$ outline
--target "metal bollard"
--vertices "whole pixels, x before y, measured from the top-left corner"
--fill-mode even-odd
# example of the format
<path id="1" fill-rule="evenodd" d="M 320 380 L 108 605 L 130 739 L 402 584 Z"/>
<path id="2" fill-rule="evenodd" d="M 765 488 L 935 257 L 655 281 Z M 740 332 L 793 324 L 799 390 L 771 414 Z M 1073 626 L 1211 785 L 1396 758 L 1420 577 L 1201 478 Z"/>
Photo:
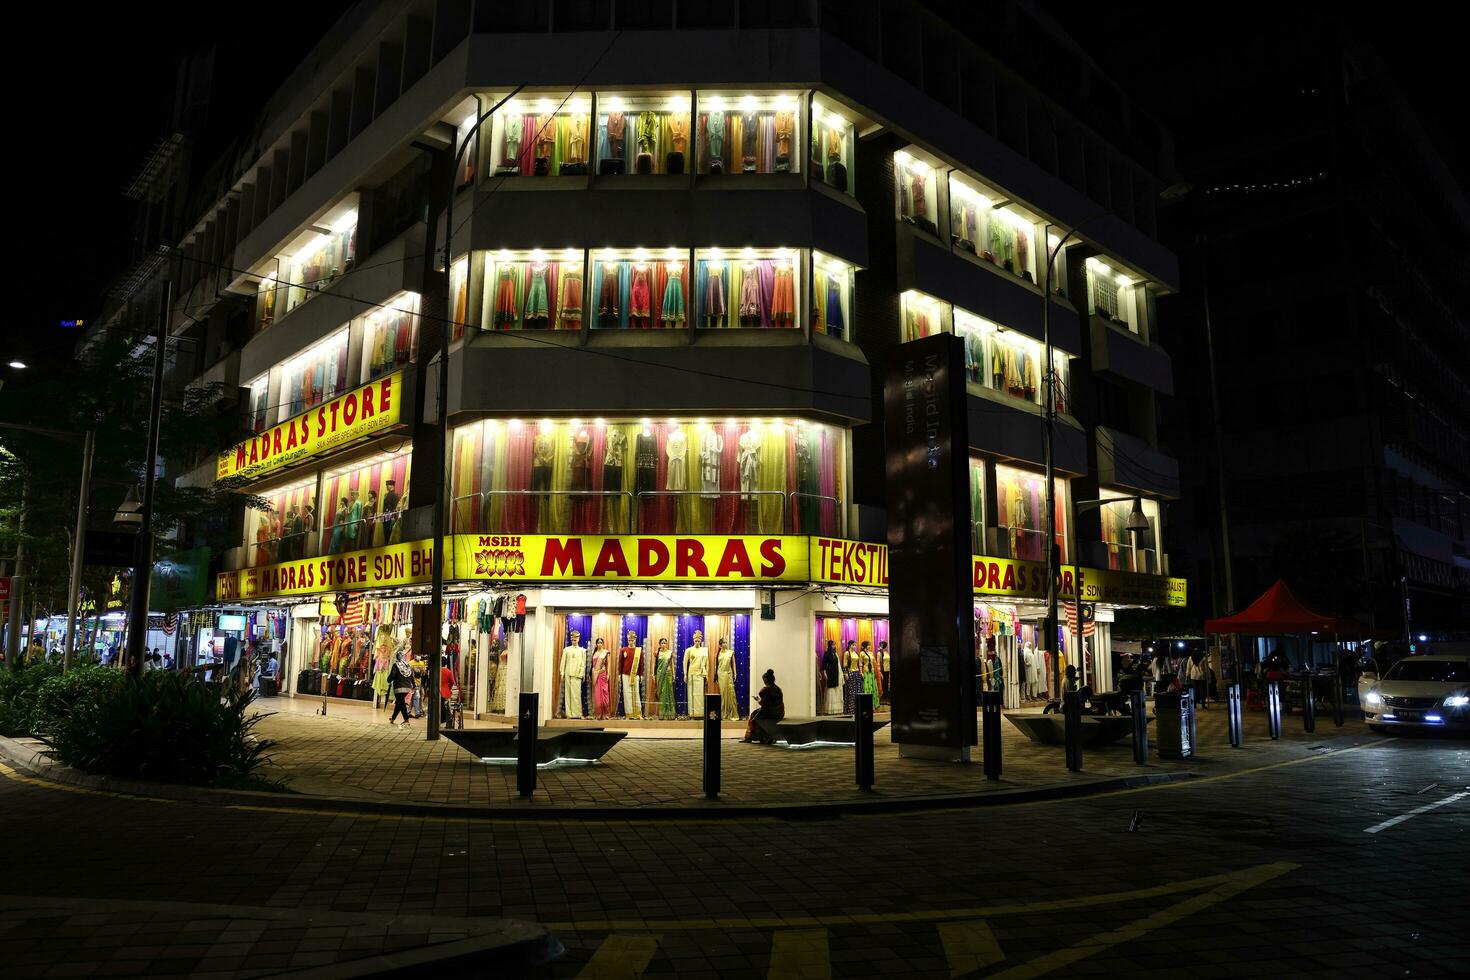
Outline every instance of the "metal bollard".
<path id="1" fill-rule="evenodd" d="M 1242 692 L 1239 683 L 1232 683 L 1227 688 L 1227 716 L 1230 745 L 1235 748 L 1239 748 L 1243 742 Z"/>
<path id="2" fill-rule="evenodd" d="M 1082 752 L 1081 696 L 1079 692 L 1065 692 L 1063 699 L 1066 767 L 1072 771 L 1081 771 L 1083 767 Z"/>
<path id="3" fill-rule="evenodd" d="M 855 724 L 856 729 L 855 748 L 856 780 L 860 790 L 870 790 L 874 782 L 874 732 L 872 695 L 867 693 L 859 694 L 856 701 Z"/>
<path id="4" fill-rule="evenodd" d="M 1268 732 L 1272 740 L 1280 740 L 1282 732 L 1282 710 L 1280 681 L 1270 681 L 1267 685 L 1267 710 Z"/>
<path id="5" fill-rule="evenodd" d="M 539 695 L 535 693 L 520 693 L 519 698 L 517 727 L 517 789 L 521 797 L 528 798 L 533 795 L 537 784 L 537 741 L 539 710 Z"/>
<path id="6" fill-rule="evenodd" d="M 1315 701 L 1314 678 L 1309 675 L 1302 680 L 1303 702 L 1303 731 L 1312 734 L 1315 730 Z"/>
<path id="7" fill-rule="evenodd" d="M 1336 727 L 1342 727 L 1344 723 L 1344 703 L 1345 695 L 1342 675 L 1334 675 L 1332 683 L 1332 704 L 1333 720 Z"/>
<path id="8" fill-rule="evenodd" d="M 720 774 L 721 696 L 716 693 L 705 695 L 703 726 L 703 785 L 706 798 L 713 800 L 718 798 L 720 791 Z"/>
<path id="9" fill-rule="evenodd" d="M 1142 690 L 1131 692 L 1130 704 L 1133 726 L 1133 752 L 1135 763 L 1139 765 L 1147 765 L 1149 758 L 1149 743 L 1147 709 L 1145 696 Z"/>
<path id="10" fill-rule="evenodd" d="M 1002 691 L 981 691 L 980 696 L 982 739 L 982 754 L 984 773 L 988 780 L 1000 780 L 1002 773 L 1001 721 L 1002 699 Z"/>

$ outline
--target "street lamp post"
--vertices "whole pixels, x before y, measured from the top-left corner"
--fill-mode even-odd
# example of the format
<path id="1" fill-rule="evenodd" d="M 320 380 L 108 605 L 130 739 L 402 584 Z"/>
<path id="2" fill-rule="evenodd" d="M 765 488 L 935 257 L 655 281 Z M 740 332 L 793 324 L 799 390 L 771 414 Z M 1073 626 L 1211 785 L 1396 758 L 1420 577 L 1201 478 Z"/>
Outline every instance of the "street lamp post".
<path id="1" fill-rule="evenodd" d="M 155 483 L 159 448 L 164 364 L 172 311 L 174 276 L 164 278 L 163 303 L 158 322 L 152 380 L 148 436 L 138 536 L 135 543 L 134 564 L 129 600 L 125 670 L 133 679 L 141 676 L 147 636 L 150 579 L 153 556 L 152 524 Z"/>
<path id="2" fill-rule="evenodd" d="M 431 600 L 426 627 L 429 655 L 428 672 L 429 705 L 426 741 L 438 740 L 440 734 L 443 600 L 444 584 L 445 499 L 451 458 L 447 414 L 447 388 L 449 380 L 449 348 L 452 331 L 453 296 L 449 292 L 452 280 L 453 213 L 461 159 L 481 127 L 503 105 L 518 94 L 524 86 L 519 84 L 513 91 L 479 116 L 465 134 L 455 153 L 450 170 L 450 188 L 445 211 L 444 264 L 446 284 L 446 317 L 441 325 L 437 375 L 436 416 L 439 425 L 440 455 L 433 505 L 433 538 L 431 562 Z"/>

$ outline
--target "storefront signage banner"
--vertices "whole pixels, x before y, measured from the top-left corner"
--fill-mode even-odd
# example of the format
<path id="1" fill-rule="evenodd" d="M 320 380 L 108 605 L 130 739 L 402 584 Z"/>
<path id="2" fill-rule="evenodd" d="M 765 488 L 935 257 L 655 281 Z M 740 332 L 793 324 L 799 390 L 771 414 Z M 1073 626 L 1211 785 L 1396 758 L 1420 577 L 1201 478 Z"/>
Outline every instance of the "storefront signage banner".
<path id="1" fill-rule="evenodd" d="M 809 581 L 808 538 L 801 536 L 723 536 L 719 535 L 645 536 L 456 535 L 454 557 L 454 578 L 499 581 L 639 581 L 745 583 L 749 582 Z"/>
<path id="2" fill-rule="evenodd" d="M 254 477 L 398 424 L 405 395 L 403 390 L 404 372 L 398 371 L 341 395 L 277 425 L 219 455 L 217 462 L 216 481 L 240 477 Z"/>
<path id="3" fill-rule="evenodd" d="M 813 536 L 810 540 L 810 559 L 811 581 L 824 583 L 882 587 L 888 587 L 888 547 L 882 544 Z"/>
<path id="4" fill-rule="evenodd" d="M 419 541 L 221 573 L 217 576 L 215 600 L 220 602 L 273 597 L 311 595 L 327 592 L 401 586 L 430 581 L 433 549 L 431 541 Z"/>
<path id="5" fill-rule="evenodd" d="M 1083 600 L 1123 605 L 1158 606 L 1185 606 L 1187 602 L 1187 579 L 1129 572 L 1083 568 Z"/>

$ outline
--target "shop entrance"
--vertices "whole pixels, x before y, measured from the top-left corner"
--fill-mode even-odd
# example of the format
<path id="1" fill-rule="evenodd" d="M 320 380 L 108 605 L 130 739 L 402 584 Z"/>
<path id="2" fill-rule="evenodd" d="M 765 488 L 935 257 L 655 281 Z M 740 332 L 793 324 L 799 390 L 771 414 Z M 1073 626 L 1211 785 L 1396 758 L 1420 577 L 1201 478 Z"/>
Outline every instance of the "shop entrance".
<path id="1" fill-rule="evenodd" d="M 888 619 L 883 617 L 857 617 L 817 616 L 815 633 L 816 707 L 818 715 L 850 715 L 856 713 L 856 695 L 866 692 L 872 695 L 875 712 L 887 710 L 891 702 L 891 657 Z"/>

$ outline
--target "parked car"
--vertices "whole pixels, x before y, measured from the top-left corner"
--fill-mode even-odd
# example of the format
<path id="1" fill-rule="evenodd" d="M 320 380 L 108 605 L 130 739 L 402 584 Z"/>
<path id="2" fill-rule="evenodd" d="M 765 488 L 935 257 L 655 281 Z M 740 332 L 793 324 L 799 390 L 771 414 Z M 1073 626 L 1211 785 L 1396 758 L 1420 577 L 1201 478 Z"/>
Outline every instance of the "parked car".
<path id="1" fill-rule="evenodd" d="M 1390 727 L 1447 728 L 1470 728 L 1470 655 L 1448 654 L 1428 654 L 1406 657 L 1398 661 L 1380 677 L 1371 661 L 1360 678 L 1358 685 L 1360 703 L 1370 728 L 1380 733 Z"/>

